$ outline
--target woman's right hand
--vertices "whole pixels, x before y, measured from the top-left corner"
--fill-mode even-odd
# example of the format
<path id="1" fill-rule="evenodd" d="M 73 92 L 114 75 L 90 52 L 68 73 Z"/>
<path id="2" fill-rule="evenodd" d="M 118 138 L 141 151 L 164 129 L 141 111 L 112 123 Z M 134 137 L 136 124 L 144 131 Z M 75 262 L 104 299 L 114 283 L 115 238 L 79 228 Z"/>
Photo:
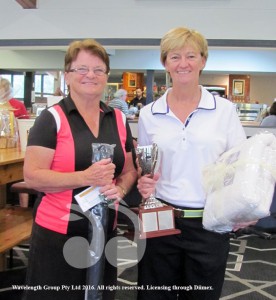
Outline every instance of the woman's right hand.
<path id="1" fill-rule="evenodd" d="M 115 164 L 112 163 L 110 158 L 106 159 L 103 159 L 97 162 L 93 163 L 90 167 L 83 171 L 84 172 L 84 176 L 85 184 L 83 185 L 94 186 L 102 186 L 112 184 L 114 176 L 115 168 Z"/>
<path id="2" fill-rule="evenodd" d="M 160 178 L 160 174 L 159 173 L 155 173 L 153 177 L 150 177 L 150 175 L 145 175 L 139 178 L 138 181 L 137 187 L 139 192 L 142 196 L 145 199 L 149 198 L 152 193 L 153 195 L 155 191 L 155 187 L 158 180 Z"/>

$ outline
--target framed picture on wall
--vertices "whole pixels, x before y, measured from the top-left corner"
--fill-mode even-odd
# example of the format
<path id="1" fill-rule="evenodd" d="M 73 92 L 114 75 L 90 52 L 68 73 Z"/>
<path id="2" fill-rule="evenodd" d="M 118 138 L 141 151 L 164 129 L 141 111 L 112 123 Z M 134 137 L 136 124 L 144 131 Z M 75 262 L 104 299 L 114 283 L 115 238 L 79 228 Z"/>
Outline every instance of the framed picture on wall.
<path id="1" fill-rule="evenodd" d="M 133 73 L 128 73 L 128 87 L 136 87 L 137 83 L 137 74 Z"/>
<path id="2" fill-rule="evenodd" d="M 241 80 L 239 79 L 237 80 L 233 80 L 233 87 L 232 94 L 235 96 L 244 96 L 245 84 L 245 80 Z"/>

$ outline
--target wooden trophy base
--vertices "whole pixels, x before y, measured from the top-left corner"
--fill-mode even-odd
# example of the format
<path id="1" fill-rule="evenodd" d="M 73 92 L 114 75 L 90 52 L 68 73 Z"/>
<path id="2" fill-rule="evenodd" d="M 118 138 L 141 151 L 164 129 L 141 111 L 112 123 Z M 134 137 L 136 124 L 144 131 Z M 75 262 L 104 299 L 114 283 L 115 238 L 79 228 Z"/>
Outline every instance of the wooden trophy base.
<path id="1" fill-rule="evenodd" d="M 173 207 L 169 206 L 165 206 L 145 209 L 146 208 L 141 204 L 139 211 L 139 217 L 140 239 L 151 238 L 159 237 L 169 235 L 178 234 L 181 232 L 179 229 L 175 229 L 175 224 Z"/>

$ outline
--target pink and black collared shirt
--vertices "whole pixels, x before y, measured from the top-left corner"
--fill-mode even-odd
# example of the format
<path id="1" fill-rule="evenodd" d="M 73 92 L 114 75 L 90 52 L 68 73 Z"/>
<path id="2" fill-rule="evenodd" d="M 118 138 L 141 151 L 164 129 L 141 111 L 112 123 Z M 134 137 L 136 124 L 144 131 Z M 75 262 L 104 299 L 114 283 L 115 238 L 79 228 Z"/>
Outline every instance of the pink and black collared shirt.
<path id="1" fill-rule="evenodd" d="M 72 99 L 68 96 L 57 104 L 49 108 L 42 111 L 41 115 L 37 118 L 33 127 L 31 128 L 28 140 L 28 146 L 40 146 L 52 149 L 56 149 L 51 169 L 60 172 L 71 172 L 84 170 L 91 165 L 92 157 L 92 143 L 102 143 L 115 144 L 113 163 L 116 165 L 115 178 L 122 172 L 125 161 L 125 153 L 133 150 L 133 144 L 131 132 L 128 123 L 124 121 L 122 112 L 110 108 L 101 102 L 99 136 L 95 137 L 86 124 L 82 117 L 79 113 Z M 73 197 L 87 187 L 78 189 L 68 190 L 57 193 L 48 193 L 44 194 L 38 207 L 35 219 L 36 223 L 46 228 L 60 233 L 74 235 L 86 235 L 87 231 L 87 219 L 77 213 L 71 210 L 73 204 L 78 204 Z"/>

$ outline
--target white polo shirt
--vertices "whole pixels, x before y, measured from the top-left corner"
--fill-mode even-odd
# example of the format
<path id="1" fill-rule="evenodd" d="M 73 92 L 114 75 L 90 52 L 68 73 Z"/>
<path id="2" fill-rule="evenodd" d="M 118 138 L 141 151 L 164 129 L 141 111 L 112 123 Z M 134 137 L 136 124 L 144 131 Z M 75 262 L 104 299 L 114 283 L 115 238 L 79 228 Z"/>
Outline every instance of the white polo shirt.
<path id="1" fill-rule="evenodd" d="M 203 87 L 201 87 L 202 95 L 198 107 L 187 119 L 185 123 L 180 121 L 169 108 L 166 99 L 168 91 L 159 99 L 141 109 L 138 124 L 138 144 L 142 146 L 156 143 L 160 150 L 162 159 L 160 168 L 161 176 L 156 186 L 156 197 L 160 198 L 172 204 L 185 207 L 196 208 L 204 207 L 205 201 L 205 194 L 202 184 L 202 171 L 203 167 L 216 161 L 221 154 L 245 140 L 246 136 L 233 104 L 229 101 L 220 97 L 215 97 Z"/>

